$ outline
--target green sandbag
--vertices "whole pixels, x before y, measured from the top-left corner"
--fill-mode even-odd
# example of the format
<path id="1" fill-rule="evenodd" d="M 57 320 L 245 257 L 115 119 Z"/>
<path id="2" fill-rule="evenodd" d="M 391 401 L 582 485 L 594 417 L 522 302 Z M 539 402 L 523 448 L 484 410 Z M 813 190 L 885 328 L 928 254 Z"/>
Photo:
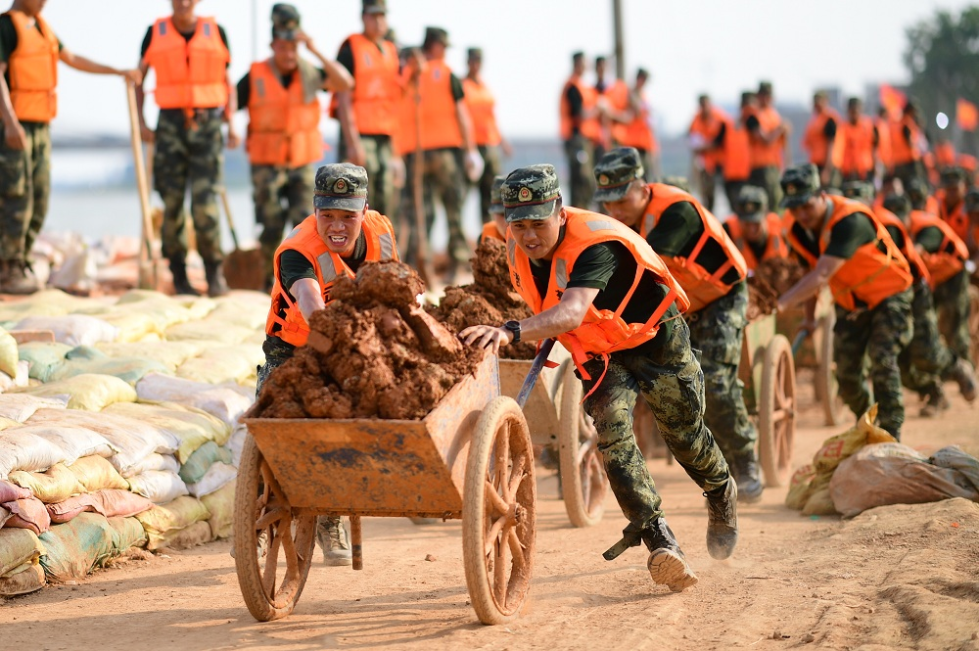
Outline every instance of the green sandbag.
<path id="1" fill-rule="evenodd" d="M 61 582 L 83 578 L 96 568 L 104 565 L 106 561 L 114 555 L 113 537 L 115 532 L 104 516 L 93 513 L 82 513 L 69 522 L 52 526 L 50 530 L 39 537 L 46 550 L 46 554 L 41 556 L 40 562 L 49 581 Z"/>
<path id="2" fill-rule="evenodd" d="M 65 362 L 50 374 L 49 381 L 56 381 L 70 378 L 83 374 L 96 374 L 116 377 L 133 386 L 148 373 L 155 372 L 166 374 L 170 373 L 169 367 L 155 360 L 136 357 L 126 358 L 111 358 L 95 348 L 84 346 L 70 350 Z M 70 357 L 81 348 L 89 352 L 94 351 L 97 355 L 88 356 Z"/>
<path id="3" fill-rule="evenodd" d="M 145 548 L 147 541 L 147 535 L 141 523 L 134 517 L 114 517 L 106 519 L 111 529 L 113 550 L 116 555 L 122 554 L 133 547 Z"/>
<path id="4" fill-rule="evenodd" d="M 231 463 L 232 457 L 230 450 L 220 447 L 214 441 L 207 441 L 191 454 L 179 472 L 180 478 L 187 484 L 199 482 L 204 476 L 209 468 L 216 462 Z"/>
<path id="5" fill-rule="evenodd" d="M 12 377 L 16 377 L 17 373 L 17 363 L 19 359 L 17 343 L 11 335 L 5 330 L 0 327 L 0 371 Z"/>
<path id="6" fill-rule="evenodd" d="M 18 350 L 19 359 L 29 363 L 29 377 L 44 382 L 48 382 L 51 376 L 65 361 L 65 355 L 73 348 L 66 344 L 55 342 L 30 342 L 20 346 Z"/>

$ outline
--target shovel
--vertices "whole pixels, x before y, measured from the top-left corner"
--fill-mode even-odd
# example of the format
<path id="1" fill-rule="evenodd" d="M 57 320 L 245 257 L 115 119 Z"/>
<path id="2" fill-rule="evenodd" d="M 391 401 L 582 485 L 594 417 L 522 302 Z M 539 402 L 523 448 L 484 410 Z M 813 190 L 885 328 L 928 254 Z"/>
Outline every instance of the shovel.
<path id="1" fill-rule="evenodd" d="M 152 209 L 150 203 L 149 176 L 146 167 L 137 113 L 135 86 L 129 81 L 126 82 L 131 130 L 131 141 L 134 158 L 135 173 L 140 202 L 141 216 L 141 249 L 139 259 L 138 287 L 142 289 L 157 289 L 159 285 L 159 261 L 154 244 L 154 229 L 152 223 Z"/>
<path id="2" fill-rule="evenodd" d="M 233 251 L 226 256 L 223 265 L 223 271 L 228 288 L 261 291 L 265 291 L 265 261 L 260 248 L 244 250 L 240 248 L 239 241 L 234 223 L 226 188 L 220 187 L 219 193 L 234 247 Z"/>

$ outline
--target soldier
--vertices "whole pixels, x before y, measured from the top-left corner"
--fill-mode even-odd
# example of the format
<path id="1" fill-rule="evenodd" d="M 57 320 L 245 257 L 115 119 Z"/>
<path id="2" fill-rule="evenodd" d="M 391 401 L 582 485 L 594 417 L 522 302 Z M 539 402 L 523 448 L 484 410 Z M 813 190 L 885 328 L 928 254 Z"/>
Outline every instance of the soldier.
<path id="1" fill-rule="evenodd" d="M 962 359 L 971 359 L 969 324 L 971 310 L 968 290 L 969 282 L 969 272 L 963 268 L 941 283 L 936 285 L 934 289 L 935 306 L 938 312 L 941 331 L 951 349 Z M 942 190 L 938 194 L 939 216 L 964 243 L 975 229 L 970 227 L 970 221 L 965 203 L 966 189 L 965 176 L 960 168 L 948 168 L 941 173 Z"/>
<path id="2" fill-rule="evenodd" d="M 329 304 L 331 287 L 340 276 L 355 276 L 360 265 L 367 261 L 398 260 L 393 226 L 386 216 L 367 208 L 368 178 L 365 168 L 344 163 L 321 166 L 315 173 L 314 213 L 305 218 L 279 246 L 274 257 L 274 281 L 263 349 L 266 359 L 258 374 L 257 394 L 273 370 L 292 357 L 296 348 L 305 344 L 309 335 L 308 321 L 311 315 Z M 320 517 L 317 522 L 317 537 L 327 565 L 350 565 L 352 561 L 348 536 L 340 518 Z"/>
<path id="3" fill-rule="evenodd" d="M 502 191 L 509 231 L 507 250 L 512 284 L 536 314 L 524 321 L 471 327 L 459 334 L 467 343 L 497 352 L 500 347 L 523 340 L 536 341 L 556 337 L 572 354 L 586 393 L 584 408 L 596 423 L 603 460 L 615 496 L 628 522 L 622 543 L 645 544 L 651 552 L 646 564 L 653 581 L 680 592 L 697 581 L 660 509 L 661 501 L 632 432 L 632 410 L 640 393 L 654 414 L 670 451 L 707 496 L 709 520 L 706 545 L 713 559 L 729 558 L 737 542 L 736 485 L 704 419 L 704 378 L 691 345 L 687 326 L 680 316 L 689 303 L 664 263 L 643 239 L 627 228 L 599 214 L 564 206 L 556 173 L 551 165 L 536 165 L 509 173 Z"/>
<path id="4" fill-rule="evenodd" d="M 494 178 L 491 190 L 489 209 L 491 220 L 484 225 L 479 238 L 480 241 L 487 238 L 496 239 L 502 242 L 506 242 L 506 235 L 507 227 L 501 191 L 506 177 L 501 175 Z"/>
<path id="5" fill-rule="evenodd" d="M 510 144 L 501 134 L 496 121 L 494 96 L 483 81 L 481 73 L 483 58 L 482 48 L 469 48 L 467 55 L 468 65 L 468 74 L 462 81 L 466 103 L 472 122 L 474 141 L 484 162 L 484 169 L 476 185 L 479 191 L 481 220 L 484 225 L 491 221 L 490 209 L 492 188 L 494 180 L 501 172 L 501 153 L 508 158 L 512 155 Z"/>
<path id="6" fill-rule="evenodd" d="M 969 253 L 969 259 L 973 267 L 969 272 L 974 274 L 976 266 L 979 266 L 979 190 L 973 189 L 966 194 L 965 201 L 965 209 L 969 219 L 969 227 L 966 236 L 963 240 Z"/>
<path id="7" fill-rule="evenodd" d="M 731 207 L 736 203 L 741 187 L 749 182 L 751 168 L 750 135 L 747 125 L 748 121 L 752 119 L 756 108 L 756 98 L 753 92 L 743 92 L 741 96 L 740 107 L 738 118 L 729 121 L 722 125 L 717 137 L 717 143 L 722 149 L 722 174 L 724 181 L 725 194 Z"/>
<path id="8" fill-rule="evenodd" d="M 890 123 L 890 156 L 894 175 L 900 178 L 906 187 L 914 179 L 926 180 L 927 177 L 922 160 L 927 150 L 927 142 L 919 121 L 917 105 L 910 101 L 905 104 L 901 120 Z"/>
<path id="9" fill-rule="evenodd" d="M 40 14 L 46 0 L 14 0 L 11 8 L 0 17 L 0 179 L 0 292 L 11 294 L 30 294 L 40 289 L 37 280 L 27 273 L 30 268 L 29 257 L 35 240 L 45 221 L 50 191 L 50 162 L 51 146 L 49 124 L 57 113 L 57 64 L 59 60 L 77 70 L 97 74 L 116 74 L 138 84 L 141 78 L 137 71 L 117 69 L 94 62 L 66 49 Z"/>
<path id="10" fill-rule="evenodd" d="M 822 187 L 839 187 L 842 180 L 840 169 L 843 163 L 844 148 L 845 144 L 841 129 L 842 121 L 838 113 L 829 105 L 828 94 L 824 91 L 816 91 L 813 100 L 813 115 L 807 126 L 802 143 L 809 154 L 809 161 L 819 169 Z"/>
<path id="11" fill-rule="evenodd" d="M 862 113 L 863 107 L 862 101 L 856 97 L 852 97 L 848 100 L 847 113 L 847 119 L 841 126 L 841 136 L 843 143 L 843 155 L 840 170 L 844 181 L 856 180 L 873 181 L 875 174 L 875 161 L 879 152 L 880 138 L 878 128 L 872 119 Z"/>
<path id="12" fill-rule="evenodd" d="M 651 177 L 656 166 L 659 152 L 659 148 L 652 122 L 652 110 L 644 90 L 650 78 L 649 72 L 642 68 L 637 70 L 634 86 L 626 91 L 625 105 L 618 115 L 618 121 L 613 127 L 613 141 L 621 146 L 631 146 L 639 151 L 647 168 L 647 177 Z"/>
<path id="13" fill-rule="evenodd" d="M 156 77 L 155 99 L 160 111 L 156 131 L 148 128 L 143 114 L 144 92 L 142 84 L 137 86 L 138 115 L 143 141 L 156 144 L 154 159 L 154 185 L 163 200 L 162 253 L 168 258 L 176 294 L 200 295 L 187 279 L 186 260 L 188 249 L 184 203 L 189 184 L 191 199 L 191 212 L 198 250 L 204 262 L 209 297 L 228 293 L 222 271 L 223 253 L 221 248 L 217 193 L 223 179 L 224 143 L 222 124 L 227 123 L 227 147 L 236 148 L 239 140 L 231 118 L 237 107 L 227 72 L 231 60 L 226 32 L 212 17 L 197 17 L 194 10 L 200 0 L 172 0 L 173 15 L 157 20 L 148 30 L 142 44 L 139 70 L 144 75 L 153 67 Z"/>
<path id="14" fill-rule="evenodd" d="M 663 183 L 646 184 L 638 152 L 631 148 L 617 148 L 607 153 L 596 167 L 597 197 L 608 214 L 642 236 L 663 260 L 689 298 L 690 306 L 685 317 L 689 326 L 691 346 L 702 351 L 701 362 L 707 386 L 705 420 L 732 470 L 741 498 L 748 503 L 760 500 L 763 488 L 759 476 L 755 450 L 757 432 L 747 413 L 742 394 L 743 385 L 737 378 L 748 302 L 745 261 L 717 219 L 687 192 Z"/>
<path id="15" fill-rule="evenodd" d="M 300 27 L 300 14 L 294 6 L 280 3 L 272 6 L 272 58 L 254 64 L 237 84 L 237 104 L 239 109 L 248 109 L 249 119 L 246 148 L 250 159 L 256 222 L 263 228 L 260 238 L 266 273 L 266 289 L 271 290 L 273 278 L 273 258 L 287 223 L 296 226 L 305 218 L 313 197 L 314 165 L 322 159 L 323 147 L 319 124 L 321 107 L 316 94 L 320 90 L 341 92 L 351 89 L 353 81 L 346 69 L 320 55 L 312 40 Z M 318 68 L 297 56 L 300 42 L 324 67 Z"/>
<path id="16" fill-rule="evenodd" d="M 781 193 L 779 178 L 783 166 L 784 152 L 789 132 L 789 128 L 773 105 L 772 83 L 768 82 L 761 82 L 756 97 L 758 106 L 746 120 L 746 126 L 750 136 L 751 171 L 749 179 L 750 184 L 765 188 L 770 207 L 780 206 Z"/>
<path id="17" fill-rule="evenodd" d="M 908 263 L 883 225 L 868 207 L 848 199 L 828 195 L 820 188 L 818 171 L 812 164 L 788 169 L 780 181 L 785 194 L 783 206 L 788 209 L 786 229 L 789 245 L 811 270 L 779 299 L 777 309 L 783 311 L 805 301 L 809 332 L 813 331 L 815 299 L 822 287 L 829 284 L 837 306 L 834 355 L 841 398 L 859 418 L 871 405 L 865 364 L 869 364 L 873 395 L 879 405 L 878 419 L 882 428 L 899 439 L 904 419 L 904 405 L 897 357 L 912 338 L 912 274 Z"/>
<path id="18" fill-rule="evenodd" d="M 717 175 L 723 171 L 723 140 L 727 126 L 731 121 L 729 116 L 713 105 L 709 96 L 703 93 L 698 99 L 699 110 L 695 115 L 688 129 L 688 134 L 692 151 L 695 157 L 694 165 L 698 171 L 700 190 L 703 204 L 707 210 L 713 211 Z"/>
<path id="19" fill-rule="evenodd" d="M 350 35 L 340 47 L 337 59 L 354 78 L 353 90 L 337 92 L 331 105 L 331 115 L 338 118 L 341 132 L 338 141 L 338 158 L 365 167 L 371 179 L 368 202 L 372 208 L 394 219 L 397 200 L 394 173 L 401 165 L 393 150 L 393 139 L 398 130 L 398 108 L 404 93 L 404 84 L 399 72 L 400 64 L 396 44 L 386 38 L 388 31 L 386 0 L 363 0 L 362 9 L 363 33 Z"/>
<path id="20" fill-rule="evenodd" d="M 564 144 L 570 178 L 570 204 L 587 209 L 591 206 L 594 192 L 594 180 L 592 172 L 594 163 L 594 142 L 600 139 L 600 111 L 597 103 L 598 97 L 594 88 L 584 84 L 583 79 L 586 69 L 584 54 L 576 51 L 572 56 L 573 70 L 571 76 L 565 84 L 560 99 L 560 137 Z"/>
<path id="21" fill-rule="evenodd" d="M 724 222 L 724 226 L 733 241 L 744 257 L 748 271 L 755 271 L 760 263 L 772 259 L 786 258 L 790 254 L 782 233 L 782 221 L 778 214 L 768 211 L 767 196 L 763 188 L 751 185 L 744 185 L 741 189 L 734 207 L 734 213 Z"/>

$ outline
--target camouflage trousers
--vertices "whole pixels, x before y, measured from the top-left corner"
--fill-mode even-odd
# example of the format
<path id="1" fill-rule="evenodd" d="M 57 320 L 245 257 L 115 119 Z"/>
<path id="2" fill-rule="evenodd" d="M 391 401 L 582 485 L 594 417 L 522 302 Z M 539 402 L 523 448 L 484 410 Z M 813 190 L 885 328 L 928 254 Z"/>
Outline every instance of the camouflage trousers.
<path id="1" fill-rule="evenodd" d="M 898 357 L 913 337 L 912 307 L 913 291 L 909 289 L 886 299 L 873 309 L 851 312 L 836 306 L 837 319 L 834 331 L 834 354 L 840 396 L 857 417 L 863 414 L 875 399 L 879 406 L 878 421 L 883 429 L 899 439 L 905 416 Z M 873 395 L 868 387 L 865 360 L 869 360 L 869 372 Z"/>
<path id="2" fill-rule="evenodd" d="M 602 359 L 591 359 L 584 367 L 592 378 L 583 381 L 585 410 L 594 420 L 605 467 L 614 495 L 632 529 L 643 529 L 662 514 L 660 497 L 633 434 L 633 409 L 640 394 L 649 406 L 662 436 L 674 457 L 696 484 L 706 492 L 724 486 L 730 476 L 727 464 L 704 420 L 704 375 L 691 348 L 689 329 L 681 319 L 675 319 L 671 336 L 652 352 L 640 355 L 628 350 L 614 353 L 609 358 L 607 370 Z"/>
<path id="3" fill-rule="evenodd" d="M 431 230 L 435 220 L 435 198 L 441 202 L 445 210 L 449 233 L 448 252 L 453 265 L 468 263 L 470 255 L 469 247 L 462 229 L 462 209 L 465 181 L 462 170 L 461 151 L 454 147 L 423 151 L 422 196 L 426 231 L 423 236 L 430 242 Z M 419 235 L 415 215 L 415 186 L 414 181 L 416 154 L 412 153 L 405 156 L 406 179 L 405 194 L 401 212 L 408 224 L 409 234 L 404 260 L 407 264 L 416 265 L 416 239 Z"/>
<path id="4" fill-rule="evenodd" d="M 780 183 L 781 175 L 781 171 L 777 166 L 772 165 L 758 168 L 753 168 L 750 173 L 748 182 L 764 189 L 766 193 L 770 210 L 781 213 L 779 205 L 782 198 L 782 191 Z"/>
<path id="5" fill-rule="evenodd" d="M 491 219 L 489 208 L 491 204 L 491 194 L 494 178 L 502 173 L 502 164 L 500 154 L 500 147 L 482 145 L 477 148 L 484 162 L 484 171 L 478 182 L 474 184 L 479 193 L 481 222 L 486 225 Z"/>
<path id="6" fill-rule="evenodd" d="M 49 125 L 45 123 L 22 123 L 27 139 L 26 149 L 22 151 L 12 149 L 6 144 L 4 127 L 0 123 L 0 258 L 4 261 L 21 261 L 26 262 L 37 236 L 42 228 L 47 214 L 50 189 L 51 141 Z"/>
<path id="7" fill-rule="evenodd" d="M 270 288 L 272 283 L 274 254 L 282 239 L 284 230 L 288 225 L 295 226 L 304 220 L 312 211 L 315 170 L 311 164 L 295 168 L 265 165 L 251 165 L 251 172 L 256 223 L 263 227 L 259 238 L 263 257 L 265 262 L 266 282 Z"/>
<path id="8" fill-rule="evenodd" d="M 968 291 L 969 283 L 968 270 L 963 270 L 934 289 L 934 300 L 938 318 L 940 331 L 944 338 L 949 349 L 962 359 L 971 360 L 971 339 L 969 329 L 970 309 L 970 300 Z"/>
<path id="9" fill-rule="evenodd" d="M 702 205 L 710 211 L 714 209 L 716 186 L 716 172 L 709 172 L 702 168 L 698 173 L 698 182 L 701 198 Z"/>
<path id="10" fill-rule="evenodd" d="M 737 285 L 726 295 L 716 300 L 697 312 L 687 315 L 692 346 L 701 351 L 701 361 L 706 383 L 706 421 L 729 463 L 753 453 L 757 439 L 757 430 L 749 417 L 743 396 L 744 384 L 738 378 L 738 366 L 740 362 L 744 330 L 747 324 L 746 312 L 748 301 L 747 284 L 742 282 Z"/>
<path id="11" fill-rule="evenodd" d="M 368 177 L 368 203 L 371 209 L 375 210 L 386 216 L 395 224 L 397 223 L 397 200 L 392 167 L 392 161 L 394 154 L 391 137 L 386 135 L 360 135 L 361 142 L 365 152 L 365 167 Z M 341 136 L 338 143 L 338 160 L 343 161 L 349 161 L 344 140 Z"/>
<path id="12" fill-rule="evenodd" d="M 193 120 L 188 120 L 180 110 L 161 110 L 156 131 L 156 147 L 154 157 L 154 186 L 164 203 L 164 215 L 161 235 L 163 255 L 169 259 L 185 257 L 188 250 L 186 213 L 183 207 L 189 184 L 190 188 L 191 214 L 196 235 L 198 252 L 206 262 L 220 263 L 223 259 L 220 238 L 220 228 L 217 193 L 223 178 L 224 145 L 221 110 L 197 111 Z"/>
<path id="13" fill-rule="evenodd" d="M 921 161 L 911 161 L 911 162 L 895 165 L 893 170 L 893 174 L 902 181 L 904 188 L 908 187 L 912 180 L 920 180 L 927 183 L 927 174 Z"/>
<path id="14" fill-rule="evenodd" d="M 595 191 L 594 164 L 594 151 L 593 144 L 585 137 L 578 135 L 565 142 L 565 150 L 570 178 L 570 201 L 565 204 L 584 209 L 591 209 Z"/>
<path id="15" fill-rule="evenodd" d="M 947 348 L 940 338 L 937 317 L 933 301 L 932 291 L 927 283 L 922 280 L 915 283 L 911 310 L 913 322 L 913 334 L 910 342 L 899 355 L 898 360 L 901 372 L 902 383 L 905 387 L 923 394 L 942 392 L 941 379 L 949 374 L 957 359 L 956 355 Z"/>

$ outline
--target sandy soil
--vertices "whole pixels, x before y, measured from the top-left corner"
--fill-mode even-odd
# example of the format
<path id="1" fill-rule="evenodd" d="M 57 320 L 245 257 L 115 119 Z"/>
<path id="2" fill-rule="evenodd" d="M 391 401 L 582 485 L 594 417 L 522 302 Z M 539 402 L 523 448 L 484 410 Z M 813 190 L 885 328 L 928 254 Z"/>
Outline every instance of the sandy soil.
<path id="1" fill-rule="evenodd" d="M 418 527 L 403 519 L 365 521 L 365 571 L 324 567 L 317 556 L 297 612 L 283 621 L 259 625 L 250 617 L 242 602 L 227 541 L 116 565 L 77 585 L 53 586 L 35 594 L 7 601 L 0 609 L 0 647 L 7 649 L 104 649 L 176 648 L 191 651 L 210 649 L 523 649 L 847 649 L 867 651 L 890 649 L 979 650 L 979 506 L 959 499 L 931 505 L 883 507 L 846 522 L 834 517 L 805 518 L 783 506 L 785 488 L 767 490 L 761 503 L 741 509 L 741 542 L 733 560 L 718 563 L 707 556 L 704 539 L 706 520 L 702 497 L 678 467 L 655 459 L 649 463 L 664 497 L 669 521 L 701 579 L 697 587 L 677 595 L 652 584 L 645 569 L 645 555 L 636 548 L 609 564 L 599 554 L 617 540 L 625 522 L 610 496 L 604 522 L 591 529 L 570 528 L 552 474 L 541 470 L 537 549 L 531 599 L 520 619 L 510 626 L 480 626 L 466 600 L 459 522 Z M 979 453 L 978 412 L 953 395 L 953 410 L 938 421 L 909 418 L 904 442 L 925 451 L 955 443 Z M 821 427 L 815 411 L 801 413 L 795 452 L 797 464 L 803 463 L 834 430 Z M 917 399 L 910 399 L 909 413 L 917 414 Z"/>

